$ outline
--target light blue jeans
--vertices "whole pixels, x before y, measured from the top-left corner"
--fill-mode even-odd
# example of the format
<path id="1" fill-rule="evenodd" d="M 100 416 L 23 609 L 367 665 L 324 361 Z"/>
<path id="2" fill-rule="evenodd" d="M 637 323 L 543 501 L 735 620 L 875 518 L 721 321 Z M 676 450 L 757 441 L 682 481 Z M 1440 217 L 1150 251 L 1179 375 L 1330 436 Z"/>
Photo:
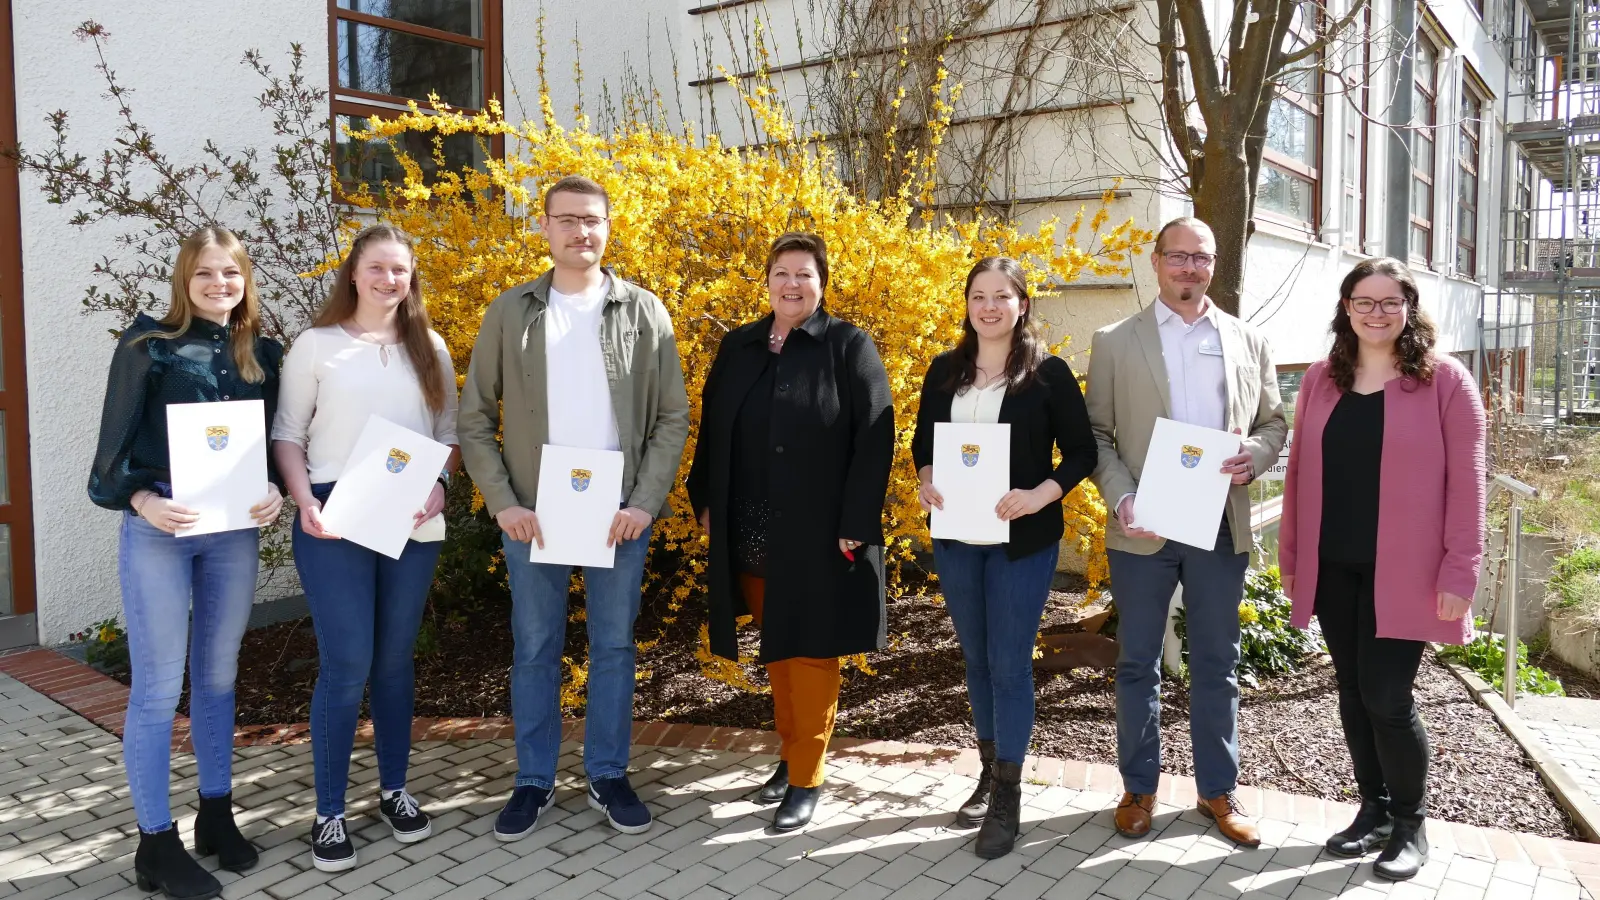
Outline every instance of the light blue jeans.
<path id="1" fill-rule="evenodd" d="M 553 787 L 562 726 L 559 698 L 562 648 L 565 643 L 571 566 L 530 563 L 530 545 L 502 534 L 513 602 L 512 625 L 515 644 L 511 688 L 518 766 L 516 786 Z M 614 568 L 584 568 L 589 659 L 584 748 L 585 772 L 591 781 L 625 775 L 630 754 L 636 655 L 634 628 L 640 605 L 642 577 L 652 528 L 646 528 L 639 538 L 617 545 Z"/>
<path id="2" fill-rule="evenodd" d="M 191 690 L 190 705 L 191 735 L 197 761 L 200 795 L 211 799 L 231 792 L 231 769 L 235 716 L 235 680 L 238 652 L 254 598 L 259 562 L 257 528 L 180 538 L 156 528 L 143 518 L 126 512 L 120 532 L 119 573 L 133 679 L 124 723 L 123 754 L 138 825 L 144 832 L 161 832 L 172 825 L 169 798 L 171 742 L 174 716 L 183 683 L 187 648 Z"/>

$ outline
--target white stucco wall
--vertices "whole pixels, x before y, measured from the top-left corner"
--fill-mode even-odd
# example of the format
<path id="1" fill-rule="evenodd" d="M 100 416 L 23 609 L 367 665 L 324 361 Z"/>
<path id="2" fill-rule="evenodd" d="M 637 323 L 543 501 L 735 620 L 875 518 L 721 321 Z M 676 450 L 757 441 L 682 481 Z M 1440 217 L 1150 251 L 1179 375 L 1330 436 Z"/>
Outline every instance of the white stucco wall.
<path id="1" fill-rule="evenodd" d="M 204 140 L 213 139 L 227 152 L 272 146 L 271 122 L 252 100 L 264 85 L 240 60 L 246 49 L 260 48 L 279 71 L 286 71 L 289 43 L 299 41 L 309 49 L 308 73 L 314 83 L 326 87 L 327 8 L 324 0 L 276 0 L 269 4 L 228 0 L 210 4 L 202 14 L 191 6 L 170 3 L 40 2 L 13 4 L 20 141 L 25 148 L 42 148 L 52 138 L 43 117 L 57 108 L 70 111 L 72 148 L 93 159 L 115 136 L 115 107 L 105 99 L 92 44 L 76 41 L 71 30 L 91 15 L 111 33 L 107 56 L 121 83 L 136 90 L 129 99 L 138 116 L 177 162 L 198 161 Z M 69 212 L 46 203 L 36 180 L 24 175 L 22 185 L 25 327 L 28 359 L 38 621 L 42 643 L 56 643 L 90 622 L 119 612 L 117 569 L 118 516 L 89 504 L 86 493 L 113 342 L 107 332 L 121 323 L 107 315 L 83 316 L 80 300 L 96 259 L 114 253 L 115 226 L 80 229 L 68 224 Z"/>

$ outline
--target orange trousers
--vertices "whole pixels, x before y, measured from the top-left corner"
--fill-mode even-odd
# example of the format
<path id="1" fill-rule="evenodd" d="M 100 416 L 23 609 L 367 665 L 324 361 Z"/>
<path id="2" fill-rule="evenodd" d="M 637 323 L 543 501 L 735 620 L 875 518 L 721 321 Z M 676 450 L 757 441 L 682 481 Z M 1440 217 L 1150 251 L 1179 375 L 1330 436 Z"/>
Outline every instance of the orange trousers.
<path id="1" fill-rule="evenodd" d="M 766 665 L 772 690 L 776 727 L 781 743 L 781 757 L 788 765 L 789 784 L 798 787 L 817 787 L 823 782 L 825 753 L 834 727 L 841 681 L 839 658 L 791 658 Z M 765 583 L 763 578 L 739 574 L 740 585 L 745 602 L 757 625 L 761 625 Z"/>

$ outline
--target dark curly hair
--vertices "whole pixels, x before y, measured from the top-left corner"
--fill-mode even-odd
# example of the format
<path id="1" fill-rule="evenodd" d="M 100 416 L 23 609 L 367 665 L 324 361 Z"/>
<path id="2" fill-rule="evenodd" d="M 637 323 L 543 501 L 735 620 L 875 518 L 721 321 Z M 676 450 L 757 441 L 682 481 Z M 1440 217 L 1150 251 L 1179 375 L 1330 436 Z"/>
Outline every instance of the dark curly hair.
<path id="1" fill-rule="evenodd" d="M 1394 354 L 1406 388 L 1413 389 L 1416 384 L 1431 382 L 1434 372 L 1433 348 L 1436 342 L 1436 326 L 1420 308 L 1417 282 L 1408 267 L 1397 259 L 1384 257 L 1369 259 L 1359 263 L 1345 276 L 1339 288 L 1340 297 L 1330 329 L 1334 339 L 1328 358 L 1330 376 L 1341 392 L 1352 390 L 1359 356 L 1359 344 L 1346 307 L 1357 285 L 1366 278 L 1376 275 L 1389 277 L 1399 284 L 1405 303 L 1405 324 L 1395 344 Z"/>

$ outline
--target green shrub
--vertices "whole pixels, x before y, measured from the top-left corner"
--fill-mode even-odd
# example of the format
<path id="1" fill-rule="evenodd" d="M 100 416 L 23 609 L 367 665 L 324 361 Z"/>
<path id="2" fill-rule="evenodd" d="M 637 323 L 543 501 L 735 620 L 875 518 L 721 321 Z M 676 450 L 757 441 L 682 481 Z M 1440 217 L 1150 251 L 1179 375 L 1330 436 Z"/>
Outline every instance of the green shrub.
<path id="1" fill-rule="evenodd" d="M 91 666 L 103 672 L 114 675 L 129 672 L 130 666 L 127 632 L 119 625 L 116 616 L 93 624 L 86 629 L 71 635 L 71 640 L 85 644 L 86 660 Z"/>
<path id="2" fill-rule="evenodd" d="M 1563 609 L 1581 608 L 1585 613 L 1600 614 L 1600 547 L 1583 547 L 1555 560 L 1548 584 L 1549 593 L 1556 606 Z"/>
<path id="3" fill-rule="evenodd" d="M 1290 674 L 1301 669 L 1311 657 L 1326 650 L 1319 631 L 1296 629 L 1290 625 L 1292 601 L 1283 593 L 1278 566 L 1252 570 L 1247 576 L 1244 597 L 1239 608 L 1241 632 L 1241 658 L 1238 670 L 1239 682 L 1254 688 L 1261 678 Z M 1176 625 L 1177 633 L 1184 639 L 1183 656 L 1186 666 L 1188 658 L 1185 609 L 1180 609 Z"/>
<path id="4" fill-rule="evenodd" d="M 1447 646 L 1438 651 L 1441 658 L 1462 664 L 1490 683 L 1498 691 L 1503 690 L 1505 657 L 1502 638 L 1489 632 L 1483 619 L 1477 618 L 1474 623 L 1478 633 L 1472 641 L 1462 646 Z M 1517 645 L 1517 693 L 1553 696 L 1565 696 L 1564 689 L 1558 680 L 1539 668 L 1528 664 L 1528 645 L 1518 640 Z"/>

